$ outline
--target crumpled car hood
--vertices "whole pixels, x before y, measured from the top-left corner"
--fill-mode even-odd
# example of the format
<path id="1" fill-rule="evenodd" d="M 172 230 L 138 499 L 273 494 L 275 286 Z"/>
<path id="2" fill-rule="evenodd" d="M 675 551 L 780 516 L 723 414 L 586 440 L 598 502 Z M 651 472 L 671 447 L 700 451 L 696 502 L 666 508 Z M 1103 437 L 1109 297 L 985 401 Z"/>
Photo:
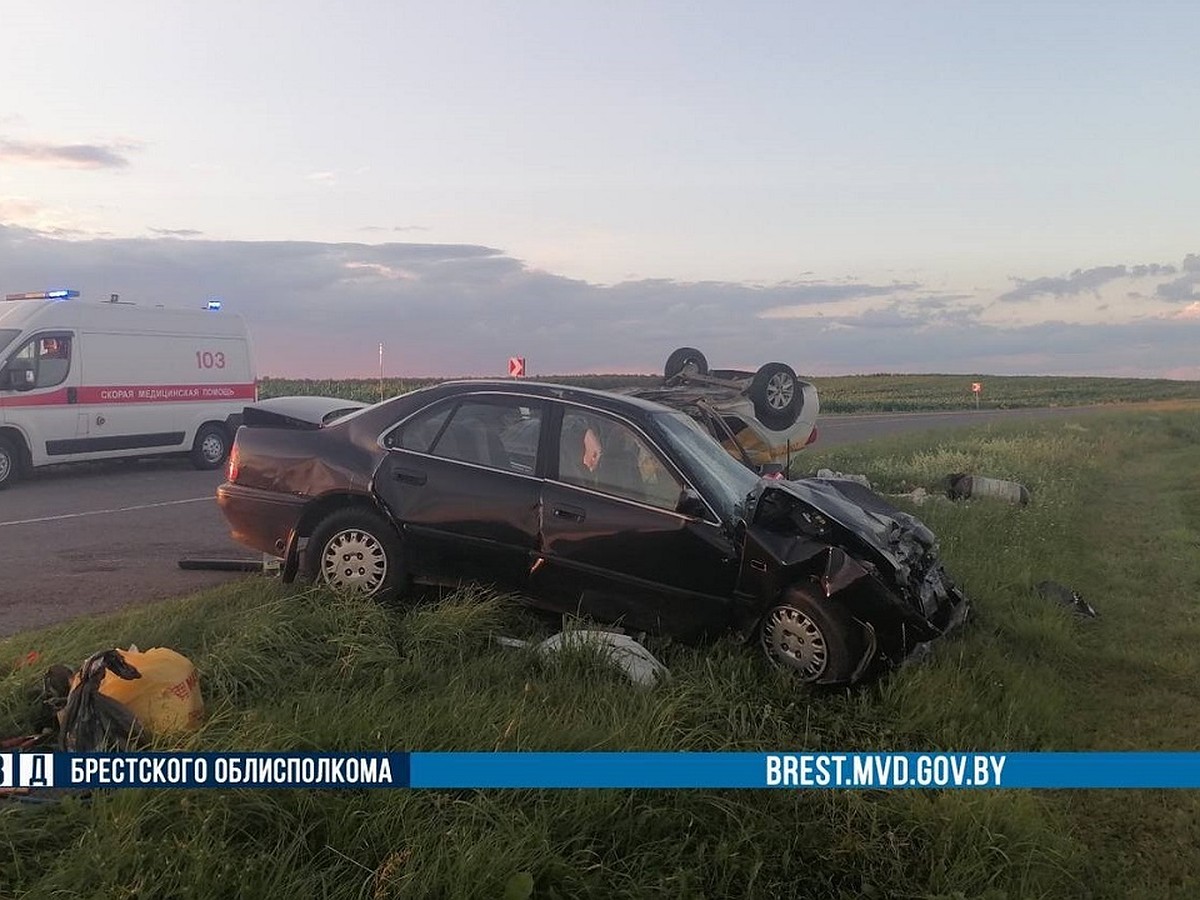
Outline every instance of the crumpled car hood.
<path id="1" fill-rule="evenodd" d="M 809 478 L 789 481 L 762 481 L 751 497 L 751 525 L 757 524 L 764 511 L 782 505 L 771 494 L 778 492 L 799 500 L 839 526 L 886 559 L 895 568 L 898 579 L 907 581 L 909 566 L 937 549 L 936 537 L 930 529 L 913 516 L 893 506 L 873 491 L 855 482 L 846 480 Z"/>

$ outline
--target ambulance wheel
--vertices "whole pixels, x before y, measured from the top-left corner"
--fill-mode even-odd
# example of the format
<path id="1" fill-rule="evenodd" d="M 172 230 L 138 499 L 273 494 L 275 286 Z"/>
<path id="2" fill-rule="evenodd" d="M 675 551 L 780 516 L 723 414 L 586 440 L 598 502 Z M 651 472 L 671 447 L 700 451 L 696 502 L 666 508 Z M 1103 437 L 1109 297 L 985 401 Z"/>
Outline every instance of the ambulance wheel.
<path id="1" fill-rule="evenodd" d="M 0 437 L 0 491 L 18 480 L 20 473 L 21 458 L 17 449 L 10 440 Z"/>
<path id="2" fill-rule="evenodd" d="M 193 464 L 197 469 L 208 470 L 219 468 L 226 460 L 230 447 L 228 433 L 222 425 L 210 423 L 202 426 L 197 433 L 190 456 Z"/>

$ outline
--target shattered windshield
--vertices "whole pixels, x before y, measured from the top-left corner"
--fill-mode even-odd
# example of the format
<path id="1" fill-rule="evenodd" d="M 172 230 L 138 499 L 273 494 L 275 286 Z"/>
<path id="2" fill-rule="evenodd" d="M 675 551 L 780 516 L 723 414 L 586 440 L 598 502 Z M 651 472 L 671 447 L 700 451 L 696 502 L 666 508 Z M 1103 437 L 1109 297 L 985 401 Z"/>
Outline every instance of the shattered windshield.
<path id="1" fill-rule="evenodd" d="M 727 521 L 742 514 L 745 498 L 758 485 L 759 477 L 733 458 L 697 423 L 689 416 L 680 412 L 659 414 L 655 419 L 669 438 L 673 449 L 691 471 L 706 499 L 713 504 L 721 518 Z"/>

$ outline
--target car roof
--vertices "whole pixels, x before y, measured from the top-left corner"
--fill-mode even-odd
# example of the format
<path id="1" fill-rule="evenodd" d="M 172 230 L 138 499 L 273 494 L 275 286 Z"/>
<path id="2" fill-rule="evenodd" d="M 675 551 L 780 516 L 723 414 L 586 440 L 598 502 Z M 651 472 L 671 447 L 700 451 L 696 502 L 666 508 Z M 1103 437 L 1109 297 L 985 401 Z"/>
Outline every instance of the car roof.
<path id="1" fill-rule="evenodd" d="M 438 387 L 447 389 L 446 395 L 476 391 L 519 394 L 578 403 L 616 412 L 628 413 L 631 408 L 648 415 L 674 411 L 664 405 L 626 394 L 581 387 L 533 381 L 493 380 L 480 379 L 444 382 Z"/>

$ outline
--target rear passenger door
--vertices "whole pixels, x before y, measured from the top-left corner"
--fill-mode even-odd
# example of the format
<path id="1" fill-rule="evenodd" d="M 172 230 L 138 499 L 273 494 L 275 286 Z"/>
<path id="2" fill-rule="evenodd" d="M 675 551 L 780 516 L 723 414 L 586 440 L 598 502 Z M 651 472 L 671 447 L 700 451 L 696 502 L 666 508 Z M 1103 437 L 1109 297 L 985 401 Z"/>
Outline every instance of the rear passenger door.
<path id="1" fill-rule="evenodd" d="M 412 573 L 443 581 L 476 580 L 516 590 L 525 588 L 537 536 L 540 482 L 536 475 L 544 409 L 539 401 L 499 394 L 462 396 L 443 400 L 416 414 L 385 435 L 383 441 L 388 453 L 375 476 L 375 492 L 404 530 L 406 563 Z"/>

